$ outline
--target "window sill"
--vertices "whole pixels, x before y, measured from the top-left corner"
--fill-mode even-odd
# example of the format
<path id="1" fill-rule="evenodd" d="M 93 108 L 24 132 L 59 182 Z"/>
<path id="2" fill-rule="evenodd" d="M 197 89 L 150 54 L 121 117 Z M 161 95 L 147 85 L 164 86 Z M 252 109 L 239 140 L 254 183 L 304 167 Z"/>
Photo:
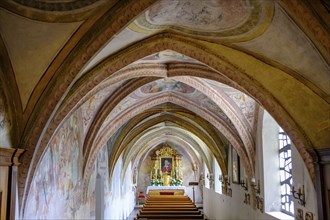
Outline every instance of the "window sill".
<path id="1" fill-rule="evenodd" d="M 293 217 L 282 212 L 267 212 L 267 214 L 272 216 L 278 219 L 285 220 L 294 220 L 294 217 Z"/>

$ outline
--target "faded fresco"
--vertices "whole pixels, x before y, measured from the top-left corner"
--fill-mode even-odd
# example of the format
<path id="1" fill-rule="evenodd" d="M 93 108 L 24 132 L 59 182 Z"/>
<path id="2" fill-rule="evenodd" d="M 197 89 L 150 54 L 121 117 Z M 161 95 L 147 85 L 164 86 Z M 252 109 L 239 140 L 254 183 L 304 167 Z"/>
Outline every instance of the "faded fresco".
<path id="1" fill-rule="evenodd" d="M 0 79 L 0 146 L 3 147 L 11 147 L 10 134 L 10 132 L 12 128 L 12 124 L 10 119 L 8 103 L 7 102 L 6 97 L 4 93 L 4 91 L 2 87 L 2 82 Z"/>
<path id="2" fill-rule="evenodd" d="M 105 88 L 97 93 L 91 97 L 80 107 L 82 115 L 83 123 L 83 128 L 84 134 L 86 134 L 93 119 L 98 111 L 98 110 L 104 101 L 105 101 L 109 94 L 113 93 L 113 91 L 123 84 L 120 82 Z"/>
<path id="3" fill-rule="evenodd" d="M 162 62 L 171 61 L 175 62 L 179 61 L 186 62 L 196 62 L 196 60 L 189 57 L 183 54 L 176 52 L 172 50 L 165 50 L 158 53 L 154 54 L 151 55 L 141 59 L 141 60 L 135 62 L 135 63 L 139 63 L 145 61 L 151 62 L 154 61 Z"/>
<path id="4" fill-rule="evenodd" d="M 234 92 L 230 93 L 227 93 L 227 94 L 237 105 L 242 111 L 246 118 L 249 122 L 252 127 L 253 124 L 255 111 L 256 103 L 252 98 L 248 96 L 241 92 Z"/>
<path id="5" fill-rule="evenodd" d="M 38 167 L 31 185 L 31 188 L 26 207 L 25 218 L 32 219 L 56 218 L 69 219 L 83 217 L 87 216 L 81 208 L 82 202 L 82 188 L 81 184 L 82 172 L 82 152 L 80 140 L 80 136 L 81 130 L 79 125 L 81 120 L 78 113 L 76 112 L 64 123 L 48 146 L 46 151 Z M 47 204 L 52 204 L 51 209 Z"/>
<path id="6" fill-rule="evenodd" d="M 156 93 L 160 92 L 169 91 L 178 92 L 187 94 L 192 93 L 196 90 L 195 89 L 181 82 L 175 81 L 177 80 L 169 79 L 165 78 L 165 79 L 158 80 L 150 83 L 144 86 L 140 89 L 142 93 L 148 94 L 151 93 Z"/>
<path id="7" fill-rule="evenodd" d="M 148 9 L 145 13 L 136 19 L 133 25 L 129 25 L 131 29 L 137 31 L 141 29 L 144 31 L 149 30 L 149 31 L 169 28 L 190 34 L 205 35 L 210 35 L 215 37 L 228 36 L 240 34 L 243 34 L 254 29 L 257 25 L 261 17 L 262 11 L 267 10 L 265 6 L 266 4 L 261 4 L 257 1 L 236 0 L 236 1 L 211 0 L 207 1 L 175 0 L 161 0 Z"/>
<path id="8" fill-rule="evenodd" d="M 111 182 L 109 182 L 108 153 L 108 147 L 104 146 L 100 151 L 95 162 L 93 171 L 89 181 L 87 192 L 87 200 L 83 202 L 82 173 L 82 165 L 83 157 L 80 136 L 82 133 L 82 126 L 83 120 L 80 113 L 75 112 L 61 127 L 49 145 L 37 169 L 33 180 L 31 184 L 31 189 L 28 198 L 24 218 L 27 219 L 95 219 L 96 215 L 96 190 L 100 187 L 96 185 L 96 180 L 97 174 L 101 175 L 104 185 L 104 218 L 109 219 L 125 219 L 134 208 L 134 204 L 135 191 L 132 187 L 132 172 L 131 167 L 127 169 L 126 176 L 122 179 L 122 161 L 121 156 L 115 166 Z"/>

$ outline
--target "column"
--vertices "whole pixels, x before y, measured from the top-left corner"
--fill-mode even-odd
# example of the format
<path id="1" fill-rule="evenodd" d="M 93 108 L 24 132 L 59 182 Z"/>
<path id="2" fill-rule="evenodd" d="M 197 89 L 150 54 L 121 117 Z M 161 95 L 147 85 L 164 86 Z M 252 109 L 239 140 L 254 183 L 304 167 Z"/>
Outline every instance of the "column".
<path id="1" fill-rule="evenodd" d="M 4 148 L 0 147 L 0 205 L 0 219 L 15 219 L 15 212 L 17 207 L 16 206 L 17 181 L 17 173 L 19 164 L 19 158 L 25 150 L 21 149 L 8 148 Z"/>
<path id="2" fill-rule="evenodd" d="M 323 220 L 330 219 L 330 185 L 330 148 L 326 148 L 324 149 L 315 149 L 316 153 L 318 157 L 318 161 L 315 164 L 316 186 L 317 199 L 318 207 L 318 218 L 319 220 Z"/>

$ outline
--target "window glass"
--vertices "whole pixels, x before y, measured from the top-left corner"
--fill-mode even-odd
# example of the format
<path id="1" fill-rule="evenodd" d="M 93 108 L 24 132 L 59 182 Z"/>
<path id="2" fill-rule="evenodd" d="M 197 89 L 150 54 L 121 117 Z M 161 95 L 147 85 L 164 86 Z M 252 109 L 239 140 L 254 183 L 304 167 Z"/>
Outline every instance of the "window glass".
<path id="1" fill-rule="evenodd" d="M 284 129 L 280 128 L 279 133 L 279 155 L 280 173 L 281 195 L 281 211 L 285 213 L 293 216 L 294 214 L 294 205 L 291 193 L 291 189 L 293 184 L 292 175 L 292 168 L 291 147 L 291 142 L 288 136 L 283 130 Z"/>

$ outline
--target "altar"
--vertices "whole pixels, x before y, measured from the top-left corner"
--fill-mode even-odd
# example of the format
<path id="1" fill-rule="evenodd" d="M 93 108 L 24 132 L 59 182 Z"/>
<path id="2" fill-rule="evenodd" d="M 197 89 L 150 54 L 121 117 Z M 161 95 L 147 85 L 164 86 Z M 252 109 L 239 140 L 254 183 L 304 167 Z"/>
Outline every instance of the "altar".
<path id="1" fill-rule="evenodd" d="M 164 194 L 171 195 L 185 195 L 186 193 L 186 187 L 184 186 L 148 186 L 147 189 L 146 194 L 151 195 L 160 195 Z"/>

